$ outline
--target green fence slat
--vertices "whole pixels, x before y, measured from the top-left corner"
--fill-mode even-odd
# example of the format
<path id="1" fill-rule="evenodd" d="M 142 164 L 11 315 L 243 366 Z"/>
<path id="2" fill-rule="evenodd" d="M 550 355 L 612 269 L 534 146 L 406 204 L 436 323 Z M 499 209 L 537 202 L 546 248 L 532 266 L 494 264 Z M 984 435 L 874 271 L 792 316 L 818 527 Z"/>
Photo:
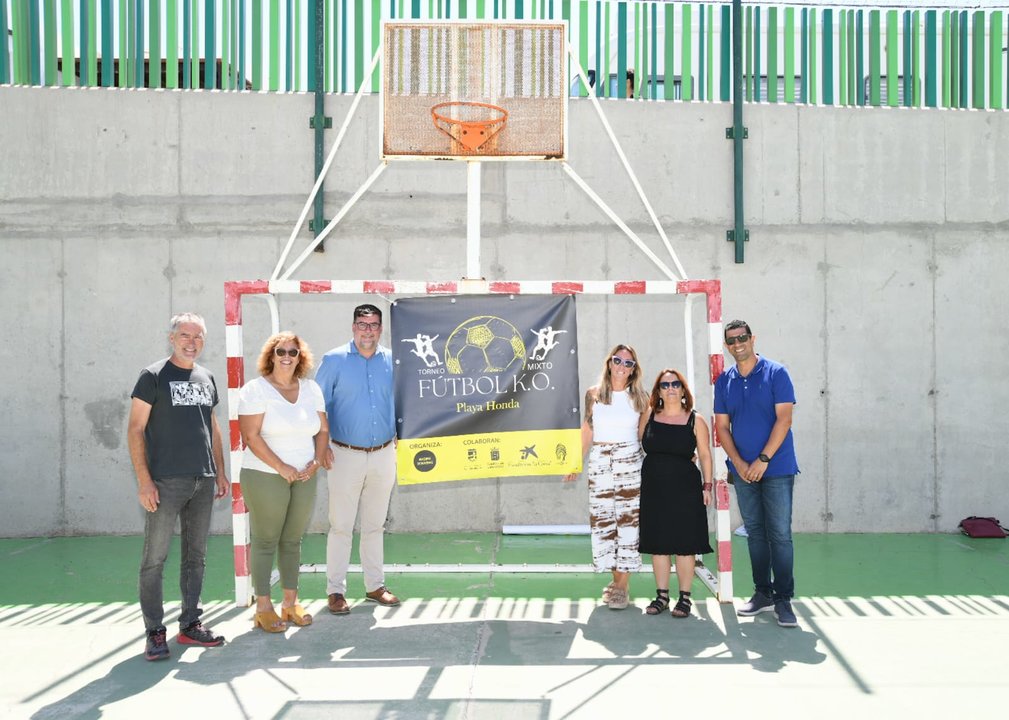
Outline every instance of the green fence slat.
<path id="1" fill-rule="evenodd" d="M 744 64 L 744 90 L 743 94 L 745 101 L 750 102 L 753 98 L 753 73 L 752 50 L 752 39 L 753 35 L 752 26 L 752 6 L 746 6 L 744 13 L 744 46 L 743 50 Z"/>
<path id="2" fill-rule="evenodd" d="M 57 48 L 56 15 L 56 9 L 55 0 L 43 0 L 43 17 L 44 39 L 43 50 L 44 60 L 43 77 L 45 85 L 50 86 L 56 85 L 58 76 L 57 69 L 57 60 L 58 52 Z M 5 35 L 7 26 L 2 26 Z"/>
<path id="3" fill-rule="evenodd" d="M 604 51 L 602 57 L 603 59 L 602 72 L 597 80 L 597 84 L 601 83 L 604 97 L 610 97 L 609 77 L 611 70 L 610 58 L 611 56 L 611 32 L 612 16 L 611 9 L 613 4 L 609 3 L 603 7 L 606 8 L 604 17 L 605 23 L 603 37 Z"/>
<path id="4" fill-rule="evenodd" d="M 60 6 L 61 12 L 61 76 L 60 85 L 65 86 L 71 86 L 75 84 L 74 60 L 75 61 L 73 0 L 61 0 Z M 6 3 L 0 0 L 0 25 L 7 27 L 3 21 Z M 7 45 L 4 43 L 0 56 L 6 56 Z M 4 82 L 2 69 L 0 71 L 0 82 Z"/>
<path id="5" fill-rule="evenodd" d="M 280 56 L 280 42 L 279 38 L 280 26 L 279 0 L 270 0 L 269 7 L 269 21 L 268 30 L 269 34 L 268 77 L 268 90 L 275 93 L 279 88 Z"/>
<path id="6" fill-rule="evenodd" d="M 232 4 L 233 0 L 222 0 L 221 23 L 221 90 L 233 90 L 232 73 L 232 33 L 233 25 Z"/>
<path id="7" fill-rule="evenodd" d="M 833 9 L 824 9 L 822 13 L 822 100 L 825 105 L 834 105 L 834 46 L 833 23 Z"/>
<path id="8" fill-rule="evenodd" d="M 284 59 L 284 90 L 289 93 L 292 89 L 293 75 L 293 33 L 294 12 L 292 0 L 285 0 L 285 22 L 284 45 L 283 55 Z"/>
<path id="9" fill-rule="evenodd" d="M 910 107 L 913 102 L 913 95 L 912 86 L 913 80 L 911 56 L 911 14 L 909 10 L 905 10 L 902 14 L 903 29 L 901 42 L 902 50 L 902 71 L 901 75 L 903 94 L 903 106 Z"/>
<path id="10" fill-rule="evenodd" d="M 839 32 L 838 39 L 838 105 L 843 106 L 848 105 L 848 44 L 848 20 L 849 12 L 845 9 L 839 10 L 838 28 Z"/>
<path id="11" fill-rule="evenodd" d="M 352 89 L 356 92 L 361 85 L 363 78 L 364 67 L 363 26 L 363 0 L 354 0 L 355 23 L 354 32 L 354 84 Z"/>
<path id="12" fill-rule="evenodd" d="M 921 79 L 920 46 L 921 42 L 920 19 L 920 11 L 916 10 L 912 12 L 912 69 L 911 73 L 912 81 L 912 105 L 915 107 L 921 107 Z"/>
<path id="13" fill-rule="evenodd" d="M 595 5 L 595 22 L 594 26 L 595 32 L 595 82 L 593 92 L 599 98 L 602 94 L 603 81 L 602 70 L 602 28 L 603 22 L 602 18 L 603 6 L 601 0 L 596 0 Z"/>
<path id="14" fill-rule="evenodd" d="M 631 97 L 640 97 L 641 79 L 643 72 L 641 60 L 641 3 L 635 1 L 634 6 L 634 15 L 633 24 L 634 28 L 633 37 L 633 62 L 630 70 L 634 72 L 634 81 L 629 92 Z"/>
<path id="15" fill-rule="evenodd" d="M 800 84 L 799 103 L 806 103 L 808 98 L 808 40 L 809 36 L 808 29 L 808 9 L 803 7 L 801 11 L 800 34 L 800 65 L 799 72 L 801 80 Z"/>
<path id="16" fill-rule="evenodd" d="M 698 100 L 704 100 L 704 5 L 702 4 L 697 7 L 697 21 L 701 30 L 697 34 L 697 77 L 696 94 Z"/>
<path id="17" fill-rule="evenodd" d="M 784 32 L 783 39 L 784 69 L 784 102 L 789 103 L 795 103 L 795 19 L 794 7 L 784 7 Z"/>
<path id="18" fill-rule="evenodd" d="M 193 89 L 200 87 L 200 77 L 199 66 L 200 62 L 199 41 L 200 34 L 199 11 L 198 0 L 193 0 L 191 16 L 190 39 L 190 45 L 192 56 L 192 64 L 190 78 L 190 88 Z"/>
<path id="19" fill-rule="evenodd" d="M 101 5 L 101 59 L 102 57 L 100 84 L 104 87 L 112 87 L 115 83 L 115 70 L 116 62 L 115 49 L 114 12 L 112 0 L 102 0 Z M 66 54 L 66 43 L 64 37 L 64 46 Z M 73 52 L 71 43 L 70 52 Z"/>
<path id="20" fill-rule="evenodd" d="M 761 14 L 761 8 L 758 6 L 754 8 L 754 22 L 753 37 L 754 51 L 753 55 L 754 61 L 753 65 L 754 81 L 754 101 L 759 102 L 762 100 L 761 95 Z"/>
<path id="21" fill-rule="evenodd" d="M 808 91 L 807 102 L 811 104 L 818 104 L 817 55 L 817 31 L 816 8 L 810 8 L 809 15 L 809 50 L 808 54 L 809 64 L 809 72 Z"/>
<path id="22" fill-rule="evenodd" d="M 707 11 L 708 16 L 706 49 L 707 55 L 707 97 L 713 100 L 714 88 L 713 82 L 714 76 L 714 31 L 713 26 L 714 8 L 714 4 L 709 4 Z"/>
<path id="23" fill-rule="evenodd" d="M 638 29 L 636 45 L 638 49 L 637 71 L 635 78 L 636 88 L 635 97 L 648 99 L 647 78 L 649 73 L 648 60 L 648 24 L 647 5 L 638 3 L 635 15 L 640 14 L 640 22 L 635 24 Z"/>
<path id="24" fill-rule="evenodd" d="M 658 70 L 658 45 L 659 41 L 658 34 L 658 16 L 657 14 L 658 6 L 657 2 L 651 5 L 652 16 L 651 31 L 651 76 L 652 80 L 649 97 L 653 99 L 658 99 L 658 81 L 659 77 Z"/>
<path id="25" fill-rule="evenodd" d="M 950 78 L 950 107 L 960 107 L 960 80 L 959 67 L 960 63 L 959 46 L 959 13 L 954 11 L 950 11 L 950 21 L 949 25 L 950 31 L 950 64 L 949 74 Z"/>
<path id="26" fill-rule="evenodd" d="M 589 8 L 586 0 L 582 0 L 579 4 L 579 51 L 578 58 L 580 66 L 585 72 L 588 72 L 589 28 Z M 577 81 L 578 93 L 580 97 L 587 97 L 589 92 L 579 78 Z"/>
<path id="27" fill-rule="evenodd" d="M 333 41 L 336 29 L 335 17 L 332 0 L 318 0 L 323 2 L 324 28 L 324 70 L 323 87 L 326 92 L 333 92 L 336 73 L 336 57 L 334 52 Z M 296 78 L 300 72 L 302 54 L 299 50 L 296 54 L 298 59 L 296 71 Z M 307 8 L 309 15 L 306 23 L 310 29 L 313 22 L 311 16 L 315 8 Z M 312 40 L 308 38 L 306 44 L 307 49 L 312 47 Z M 300 32 L 296 41 L 300 43 Z M 306 55 L 309 59 L 310 65 L 310 51 Z M 301 4 L 299 2 L 295 7 L 300 8 Z M 297 87 L 301 87 L 299 82 Z"/>
<path id="28" fill-rule="evenodd" d="M 855 85 L 855 100 L 858 106 L 863 106 L 866 104 L 866 96 L 865 73 L 864 65 L 865 61 L 864 42 L 864 13 L 861 9 L 855 12 L 855 62 L 857 79 Z"/>
<path id="29" fill-rule="evenodd" d="M 617 40 L 616 94 L 617 98 L 624 99 L 627 95 L 625 82 L 627 66 L 627 2 L 617 2 Z M 608 77 L 604 80 L 608 83 Z"/>
<path id="30" fill-rule="evenodd" d="M 115 83 L 118 88 L 129 87 L 128 46 L 128 9 L 124 3 L 120 2 L 118 5 L 118 57 L 116 79 Z"/>
<path id="31" fill-rule="evenodd" d="M 969 69 L 968 48 L 968 12 L 964 10 L 960 12 L 959 25 L 959 51 L 958 56 L 959 80 L 960 98 L 958 107 L 965 108 L 969 106 L 968 67 Z"/>
<path id="32" fill-rule="evenodd" d="M 878 107 L 881 103 L 881 36 L 880 10 L 870 10 L 869 15 L 869 73 L 870 89 L 868 103 Z"/>
<path id="33" fill-rule="evenodd" d="M 371 27 L 371 43 L 366 61 L 366 67 L 370 65 L 371 59 L 373 55 L 379 48 L 382 16 L 381 5 L 381 0 L 372 0 Z M 380 85 L 381 73 L 378 67 L 375 72 L 371 75 L 372 93 L 378 93 L 380 89 Z"/>
<path id="34" fill-rule="evenodd" d="M 673 4 L 665 3 L 663 7 L 664 22 L 663 37 L 664 81 L 663 88 L 663 96 L 666 101 L 676 99 L 675 89 L 675 31 L 674 8 Z"/>
<path id="35" fill-rule="evenodd" d="M 856 12 L 849 9 L 847 18 L 848 34 L 848 52 L 847 56 L 848 78 L 848 93 L 849 105 L 856 105 L 857 99 L 856 86 L 861 83 L 861 77 L 859 73 L 861 58 L 859 53 L 858 58 L 859 63 L 856 67 L 856 53 L 855 32 Z"/>
<path id="36" fill-rule="evenodd" d="M 767 30 L 767 100 L 771 103 L 778 103 L 778 7 L 768 7 Z"/>
<path id="37" fill-rule="evenodd" d="M 721 8 L 720 35 L 720 100 L 728 103 L 731 99 L 732 85 L 731 74 L 731 60 L 732 56 L 731 43 L 731 6 L 722 4 Z"/>
<path id="38" fill-rule="evenodd" d="M 258 91 L 263 89 L 262 79 L 263 41 L 262 35 L 263 31 L 263 0 L 252 0 L 252 6 L 251 71 L 252 90 Z"/>
<path id="39" fill-rule="evenodd" d="M 1003 45 L 1003 11 L 996 10 L 992 12 L 989 21 L 989 65 L 990 69 L 989 80 L 989 107 L 993 109 L 1003 109 L 1002 69 Z"/>
<path id="40" fill-rule="evenodd" d="M 136 6 L 135 2 L 127 2 L 127 38 L 128 58 L 125 64 L 128 73 L 127 78 L 127 87 L 137 87 L 137 39 Z M 124 63 L 120 61 L 120 69 L 122 70 Z"/>
<path id="41" fill-rule="evenodd" d="M 10 43 L 6 41 L 6 37 L 9 27 L 7 12 L 7 4 L 5 0 L 0 0 L 0 28 L 4 34 L 5 38 L 4 42 L 0 44 L 0 84 L 7 84 L 11 82 L 11 60 L 9 51 Z M 64 74 L 65 72 L 65 62 L 64 64 Z"/>
<path id="42" fill-rule="evenodd" d="M 145 60 L 144 19 L 144 5 L 143 0 L 137 0 L 136 6 L 134 11 L 135 17 L 135 26 L 134 30 L 136 37 L 135 45 L 136 47 L 134 76 L 135 76 L 135 87 L 145 87 L 146 80 L 145 75 Z"/>
<path id="43" fill-rule="evenodd" d="M 166 58 L 166 72 L 165 87 L 169 89 L 176 89 L 179 85 L 179 45 L 178 22 L 178 9 L 177 0 L 168 0 L 166 6 L 165 22 L 166 36 L 165 40 Z"/>
<path id="44" fill-rule="evenodd" d="M 205 26 L 204 33 L 204 63 L 203 86 L 208 89 L 212 89 L 217 86 L 216 77 L 217 58 L 216 35 L 217 21 L 215 0 L 205 0 L 204 13 Z"/>
<path id="45" fill-rule="evenodd" d="M 888 10 L 886 17 L 886 73 L 887 105 L 891 107 L 897 107 L 899 103 L 898 76 L 898 63 L 899 57 L 897 52 L 898 32 L 898 14 L 896 10 Z"/>
<path id="46" fill-rule="evenodd" d="M 973 13 L 973 34 L 971 51 L 972 61 L 972 108 L 977 109 L 985 109 L 985 11 L 978 10 Z"/>
<path id="47" fill-rule="evenodd" d="M 30 83 L 34 85 L 41 85 L 43 80 L 42 71 L 42 62 L 41 21 L 38 3 L 33 1 L 28 4 L 29 23 Z"/>
<path id="48" fill-rule="evenodd" d="M 693 90 L 692 65 L 692 6 L 684 3 L 681 8 L 681 98 L 686 101 L 693 101 L 694 94 Z"/>
<path id="49" fill-rule="evenodd" d="M 924 66 L 924 104 L 928 107 L 936 107 L 937 103 L 938 74 L 937 61 L 937 55 L 936 10 L 926 10 L 925 15 L 925 28 L 924 47 L 925 51 Z"/>

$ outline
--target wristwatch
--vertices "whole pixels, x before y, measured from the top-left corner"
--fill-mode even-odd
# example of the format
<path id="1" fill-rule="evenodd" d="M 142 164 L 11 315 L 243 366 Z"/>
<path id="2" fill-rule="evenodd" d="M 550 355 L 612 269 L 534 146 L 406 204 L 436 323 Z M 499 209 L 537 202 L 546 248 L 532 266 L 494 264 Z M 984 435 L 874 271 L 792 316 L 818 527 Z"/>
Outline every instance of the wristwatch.
<path id="1" fill-rule="evenodd" d="M 758 460 L 759 460 L 765 463 L 769 463 L 771 458 L 766 455 L 767 454 L 762 453 L 758 455 Z"/>

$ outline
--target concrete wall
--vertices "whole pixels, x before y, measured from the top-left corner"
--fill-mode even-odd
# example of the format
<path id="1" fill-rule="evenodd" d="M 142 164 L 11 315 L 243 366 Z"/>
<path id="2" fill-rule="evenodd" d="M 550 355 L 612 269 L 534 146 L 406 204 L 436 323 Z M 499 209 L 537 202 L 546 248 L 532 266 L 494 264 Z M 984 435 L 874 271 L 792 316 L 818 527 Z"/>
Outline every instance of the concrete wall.
<path id="1" fill-rule="evenodd" d="M 1004 445 L 1009 385 L 980 349 L 1006 343 L 1004 277 L 1009 257 L 1009 113 L 749 106 L 746 110 L 746 222 L 751 234 L 745 264 L 736 265 L 724 232 L 732 225 L 731 146 L 723 137 L 732 110 L 726 105 L 606 102 L 604 108 L 690 277 L 722 279 L 724 316 L 748 319 L 757 336 L 757 350 L 790 366 L 799 398 L 794 428 L 802 473 L 796 491 L 795 528 L 815 532 L 950 531 L 965 514 L 1009 516 L 1009 499 L 996 469 L 996 451 Z M 166 326 L 170 314 L 190 308 L 205 315 L 211 329 L 203 359 L 225 387 L 223 281 L 269 277 L 312 182 L 310 96 L 18 88 L 0 88 L 0 302 L 14 330 L 0 349 L 3 367 L 0 533 L 11 536 L 139 532 L 143 523 L 124 439 L 129 395 L 139 369 L 167 353 Z M 661 279 L 651 264 L 555 164 L 488 164 L 484 170 L 482 273 L 490 279 Z M 297 278 L 455 279 L 465 274 L 465 168 L 458 163 L 407 163 L 391 166 Z M 519 478 L 399 488 L 391 512 L 392 531 L 490 530 L 504 523 L 578 523 L 587 517 L 586 486 L 545 478 Z M 662 365 L 685 365 L 682 300 L 586 297 L 578 299 L 582 386 L 593 383 L 609 346 L 621 340 L 638 346 L 648 376 Z M 571 104 L 571 164 L 662 256 L 667 257 L 588 102 Z M 378 164 L 378 99 L 365 98 L 326 187 L 329 217 Z M 319 353 L 348 339 L 353 297 L 281 297 L 282 325 L 302 333 Z M 247 298 L 245 346 L 250 360 L 270 329 L 266 303 Z M 710 414 L 702 303 L 693 303 L 700 409 Z M 326 108 L 339 127 L 351 98 L 330 97 Z M 223 502 L 214 516 L 215 531 L 230 530 L 230 507 Z M 321 492 L 313 529 L 325 529 L 325 490 Z"/>

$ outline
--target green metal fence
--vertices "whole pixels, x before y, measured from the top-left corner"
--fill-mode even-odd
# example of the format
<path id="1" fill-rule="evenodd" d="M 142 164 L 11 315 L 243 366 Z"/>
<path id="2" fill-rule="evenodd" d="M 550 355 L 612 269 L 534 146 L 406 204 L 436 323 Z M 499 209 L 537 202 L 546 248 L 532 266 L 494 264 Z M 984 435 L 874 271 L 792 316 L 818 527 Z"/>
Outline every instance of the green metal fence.
<path id="1" fill-rule="evenodd" d="M 284 92 L 316 89 L 315 67 L 307 62 L 315 29 L 314 0 L 0 0 L 0 25 L 8 38 L 0 52 L 0 83 L 73 86 L 195 88 Z M 746 4 L 743 16 L 745 99 L 751 102 L 1004 109 L 1009 94 L 1006 44 L 1009 14 L 1005 9 L 912 9 Z M 380 40 L 381 20 L 392 18 L 451 19 L 563 19 L 569 23 L 569 36 L 575 58 L 594 78 L 591 89 L 574 80 L 572 94 L 650 100 L 724 102 L 731 100 L 731 4 L 578 0 L 323 0 L 325 63 L 321 83 L 326 92 L 356 92 Z M 378 92 L 377 74 L 364 89 Z"/>

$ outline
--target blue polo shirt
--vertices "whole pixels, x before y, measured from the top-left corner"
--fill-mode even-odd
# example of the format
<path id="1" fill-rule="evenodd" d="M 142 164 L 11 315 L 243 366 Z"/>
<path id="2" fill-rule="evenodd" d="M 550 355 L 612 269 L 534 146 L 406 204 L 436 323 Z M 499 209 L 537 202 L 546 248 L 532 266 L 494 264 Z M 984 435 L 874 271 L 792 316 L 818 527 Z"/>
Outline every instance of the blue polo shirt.
<path id="1" fill-rule="evenodd" d="M 360 447 L 373 447 L 384 444 L 394 437 L 395 431 L 392 356 L 388 349 L 380 345 L 370 358 L 363 358 L 352 341 L 326 353 L 316 374 L 316 381 L 321 388 L 325 402 L 331 438 L 339 442 Z"/>
<path id="2" fill-rule="evenodd" d="M 794 388 L 788 372 L 783 365 L 761 356 L 752 371 L 744 378 L 735 366 L 725 370 L 716 381 L 715 390 L 714 413 L 729 415 L 731 436 L 740 455 L 747 463 L 753 462 L 763 450 L 776 421 L 775 404 L 796 402 Z M 792 475 L 799 473 L 795 454 L 792 432 L 790 428 L 785 440 L 772 457 L 764 476 L 769 477 Z M 726 463 L 730 472 L 737 473 L 729 459 Z"/>

